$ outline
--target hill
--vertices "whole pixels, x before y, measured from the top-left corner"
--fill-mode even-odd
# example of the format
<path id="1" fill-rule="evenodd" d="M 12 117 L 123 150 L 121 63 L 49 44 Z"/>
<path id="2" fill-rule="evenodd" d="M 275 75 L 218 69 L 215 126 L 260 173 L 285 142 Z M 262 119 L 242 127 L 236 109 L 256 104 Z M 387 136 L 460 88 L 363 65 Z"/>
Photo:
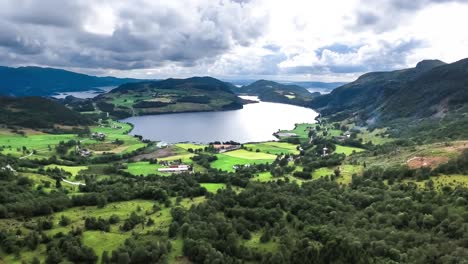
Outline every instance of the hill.
<path id="1" fill-rule="evenodd" d="M 238 94 L 245 94 L 258 96 L 260 100 L 270 102 L 274 102 L 291 104 L 300 105 L 307 105 L 313 97 L 320 95 L 319 93 L 311 93 L 306 89 L 298 85 L 292 84 L 284 84 L 266 80 L 259 80 L 255 82 L 245 86 L 232 88 L 234 89 L 232 90 Z"/>
<path id="2" fill-rule="evenodd" d="M 15 96 L 42 96 L 51 95 L 55 93 L 63 92 L 82 91 L 94 89 L 98 87 L 113 86 L 117 86 L 126 83 L 140 81 L 135 79 L 108 77 L 99 77 L 82 74 L 60 69 L 36 67 L 20 67 L 16 68 L 6 67 L 0 67 L 0 78 L 2 81 L 0 84 L 0 95 Z"/>
<path id="3" fill-rule="evenodd" d="M 210 77 L 193 77 L 186 79 L 170 79 L 159 81 L 148 81 L 136 83 L 129 83 L 122 85 L 106 94 L 103 94 L 95 98 L 95 102 L 101 111 L 108 112 L 117 117 L 126 117 L 134 115 L 141 115 L 182 112 L 213 111 L 241 109 L 244 102 L 231 91 L 232 85 Z"/>
<path id="4" fill-rule="evenodd" d="M 88 125 L 92 123 L 91 121 L 78 113 L 52 100 L 40 97 L 0 97 L 0 123 L 9 126 L 16 126 L 32 128 L 51 128 L 55 125 L 65 125 L 69 126 Z"/>
<path id="5" fill-rule="evenodd" d="M 325 116 L 332 116 L 339 119 L 353 117 L 369 125 L 387 125 L 408 124 L 415 125 L 428 120 L 456 121 L 459 125 L 463 120 L 459 117 L 465 116 L 468 111 L 468 58 L 454 63 L 449 64 L 436 60 L 426 60 L 419 63 L 413 68 L 388 72 L 376 72 L 364 74 L 355 81 L 337 88 L 329 94 L 314 98 L 310 106 L 318 110 Z M 456 124 L 452 123 L 447 128 Z"/>

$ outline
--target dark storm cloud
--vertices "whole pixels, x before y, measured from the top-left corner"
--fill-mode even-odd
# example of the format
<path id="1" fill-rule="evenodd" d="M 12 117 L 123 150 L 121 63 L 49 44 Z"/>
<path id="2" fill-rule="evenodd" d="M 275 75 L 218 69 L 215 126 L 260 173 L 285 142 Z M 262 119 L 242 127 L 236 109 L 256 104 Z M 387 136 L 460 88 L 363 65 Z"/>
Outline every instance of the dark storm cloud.
<path id="1" fill-rule="evenodd" d="M 415 12 L 433 4 L 452 3 L 468 3 L 468 0 L 380 0 L 366 1 L 362 0 L 357 8 L 355 16 L 351 26 L 352 29 L 356 31 L 371 30 L 377 32 L 382 32 L 394 29 L 401 24 L 405 23 Z"/>
<path id="2" fill-rule="evenodd" d="M 82 1 L 68 1 L 46 0 L 18 0 L 12 1 L 8 0 L 1 4 L 0 4 L 6 17 L 15 22 L 36 25 L 53 26 L 62 27 L 79 26 L 80 21 L 88 10 L 86 5 L 81 5 Z"/>
<path id="3" fill-rule="evenodd" d="M 264 33 L 266 17 L 254 18 L 250 16 L 248 1 L 223 1 L 215 2 L 204 0 L 198 2 L 182 1 L 169 5 L 158 3 L 149 4 L 144 1 L 101 1 L 83 0 L 73 1 L 51 0 L 7 0 L 0 2 L 0 50 L 5 54 L 3 64 L 35 64 L 62 67 L 98 68 L 119 69 L 131 69 L 155 67 L 171 63 L 186 66 L 195 65 L 198 61 L 213 58 L 226 52 L 236 45 L 249 46 Z M 113 30 L 107 34 L 99 34 L 86 30 L 93 27 L 92 20 L 101 10 L 93 4 L 106 4 L 115 7 L 114 14 L 117 20 Z"/>

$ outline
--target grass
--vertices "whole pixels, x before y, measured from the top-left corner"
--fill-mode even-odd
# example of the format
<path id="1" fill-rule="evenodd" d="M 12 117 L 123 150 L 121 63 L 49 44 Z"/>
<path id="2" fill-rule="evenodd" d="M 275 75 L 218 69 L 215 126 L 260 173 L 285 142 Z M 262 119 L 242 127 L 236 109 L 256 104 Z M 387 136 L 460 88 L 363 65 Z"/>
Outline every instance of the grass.
<path id="1" fill-rule="evenodd" d="M 110 254 L 112 250 L 114 250 L 124 243 L 127 238 L 129 238 L 128 234 L 110 233 L 98 231 L 87 231 L 83 233 L 82 239 L 82 243 L 89 247 L 91 247 L 99 258 L 101 258 L 103 252 L 106 251 Z"/>
<path id="2" fill-rule="evenodd" d="M 148 145 L 142 142 L 137 138 L 127 134 L 132 130 L 132 126 L 128 124 L 115 121 L 111 121 L 108 126 L 100 127 L 92 127 L 90 132 L 97 133 L 103 133 L 106 135 L 106 139 L 102 142 L 91 139 L 84 140 L 82 144 L 86 147 L 91 147 L 95 144 L 101 144 L 105 143 L 109 144 L 115 141 L 115 140 L 119 140 L 125 142 L 121 145 L 116 145 L 109 150 L 105 150 L 105 152 L 112 153 L 129 153 L 143 147 Z M 97 153 L 101 153 L 98 150 Z"/>
<path id="3" fill-rule="evenodd" d="M 393 141 L 393 139 L 386 136 L 387 132 L 386 133 L 387 128 L 382 128 L 378 129 L 374 129 L 371 133 L 369 130 L 365 129 L 361 130 L 359 134 L 358 132 L 357 138 L 362 140 L 363 143 L 371 142 L 376 145 L 380 145 Z"/>
<path id="4" fill-rule="evenodd" d="M 38 153 L 38 155 L 34 155 L 30 157 L 48 157 L 55 154 L 55 146 L 58 145 L 60 141 L 68 141 L 72 139 L 77 139 L 76 135 L 72 134 L 26 134 L 26 136 L 23 136 L 15 134 L 11 134 L 9 135 L 4 135 L 0 136 L 0 147 L 4 147 L 2 153 L 7 154 L 11 154 L 17 157 L 25 156 L 22 151 L 22 146 L 26 147 L 29 151 L 36 150 Z"/>
<path id="5" fill-rule="evenodd" d="M 278 243 L 274 242 L 273 239 L 266 243 L 262 243 L 260 242 L 260 238 L 263 234 L 260 232 L 259 232 L 252 233 L 252 236 L 250 240 L 247 240 L 243 241 L 244 246 L 254 250 L 258 252 L 276 252 L 278 249 Z"/>
<path id="6" fill-rule="evenodd" d="M 323 167 L 323 168 L 316 169 L 312 174 L 312 179 L 316 179 L 331 175 L 335 174 L 334 173 L 334 169 L 332 168 Z"/>
<path id="7" fill-rule="evenodd" d="M 253 152 L 242 149 L 226 152 L 221 155 L 223 155 L 235 158 L 253 160 L 272 160 L 276 159 L 276 156 L 271 154 L 259 152 Z"/>
<path id="8" fill-rule="evenodd" d="M 435 189 L 439 190 L 444 186 L 449 186 L 453 188 L 457 186 L 461 186 L 468 187 L 468 175 L 453 174 L 451 175 L 445 175 L 433 176 L 429 179 L 433 181 Z M 418 181 L 412 179 L 410 180 L 405 180 L 402 182 L 412 182 L 416 184 L 419 188 L 424 188 L 427 183 L 430 180 Z"/>
<path id="9" fill-rule="evenodd" d="M 70 173 L 73 177 L 76 177 L 80 171 L 86 170 L 89 168 L 86 166 L 68 166 L 52 164 L 44 167 L 46 169 L 51 169 L 56 168 L 61 169 L 65 171 Z"/>
<path id="10" fill-rule="evenodd" d="M 222 170 L 232 172 L 236 170 L 232 166 L 239 165 L 254 164 L 269 163 L 273 162 L 276 156 L 268 154 L 262 153 L 250 152 L 243 150 L 242 152 L 231 154 L 237 151 L 241 151 L 242 150 L 236 150 L 236 151 L 228 152 L 221 154 L 216 155 L 218 159 L 211 163 L 211 167 Z M 240 158 L 242 157 L 249 157 L 247 158 Z"/>
<path id="11" fill-rule="evenodd" d="M 316 124 L 308 123 L 303 123 L 299 124 L 296 124 L 294 129 L 292 130 L 282 130 L 279 132 L 284 133 L 294 133 L 300 137 L 301 138 L 308 138 L 309 128 L 312 128 L 316 126 Z"/>
<path id="12" fill-rule="evenodd" d="M 252 149 L 252 151 L 256 151 L 257 149 L 261 152 L 265 153 L 278 155 L 281 154 L 299 154 L 299 152 L 297 149 L 297 145 L 292 144 L 284 142 L 266 142 L 262 143 L 246 144 L 243 146 L 248 149 Z"/>
<path id="13" fill-rule="evenodd" d="M 341 154 L 345 154 L 347 156 L 351 155 L 351 154 L 360 152 L 365 151 L 364 149 L 360 148 L 346 146 L 336 145 L 335 153 Z"/>
<path id="14" fill-rule="evenodd" d="M 14 134 L 6 130 L 2 129 L 0 135 L 0 151 L 5 154 L 10 154 L 16 157 L 26 156 L 27 154 L 23 153 L 22 148 L 25 147 L 30 151 L 34 150 L 38 153 L 33 155 L 30 158 L 48 158 L 55 154 L 55 146 L 59 144 L 60 140 L 66 142 L 70 140 L 80 140 L 83 146 L 87 148 L 98 147 L 103 144 L 108 144 L 118 139 L 124 142 L 122 145 L 116 145 L 111 149 L 106 152 L 115 153 L 128 153 L 146 146 L 147 144 L 140 142 L 138 138 L 128 135 L 133 126 L 115 121 L 111 121 L 110 126 L 102 127 L 91 127 L 91 132 L 101 132 L 106 134 L 106 140 L 103 142 L 98 141 L 88 138 L 80 138 L 74 134 L 46 134 L 35 131 L 26 131 L 25 136 Z M 114 128 L 111 126 L 120 127 L 122 128 Z M 97 150 L 97 154 L 102 153 Z"/>
<path id="15" fill-rule="evenodd" d="M 158 175 L 171 175 L 167 173 L 162 173 L 158 172 L 157 168 L 162 168 L 164 167 L 158 164 L 149 164 L 151 163 L 144 161 L 139 162 L 127 163 L 127 169 L 124 170 L 134 175 L 141 175 L 145 176 L 157 174 Z"/>
<path id="16" fill-rule="evenodd" d="M 260 182 L 267 182 L 273 180 L 273 178 L 270 172 L 268 171 L 269 172 L 264 172 L 260 173 L 252 179 Z"/>
<path id="17" fill-rule="evenodd" d="M 335 180 L 339 183 L 342 184 L 350 184 L 352 180 L 352 175 L 355 174 L 359 175 L 362 174 L 364 168 L 362 167 L 364 166 L 356 165 L 352 165 L 349 164 L 345 165 L 341 165 L 340 168 L 340 172 L 341 176 Z"/>
<path id="18" fill-rule="evenodd" d="M 205 188 L 206 188 L 208 192 L 215 193 L 220 189 L 224 189 L 226 188 L 226 184 L 222 183 L 201 183 L 200 185 Z"/>

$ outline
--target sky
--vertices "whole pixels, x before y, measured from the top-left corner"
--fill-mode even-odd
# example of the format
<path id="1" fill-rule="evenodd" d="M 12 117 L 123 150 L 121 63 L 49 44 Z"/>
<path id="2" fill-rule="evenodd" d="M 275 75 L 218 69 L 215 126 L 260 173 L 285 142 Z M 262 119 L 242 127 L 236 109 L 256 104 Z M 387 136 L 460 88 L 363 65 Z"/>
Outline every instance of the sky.
<path id="1" fill-rule="evenodd" d="M 226 79 L 259 79 L 338 82 L 351 81 L 366 72 L 394 70 L 414 66 L 423 59 L 439 59 L 449 63 L 468 57 L 468 0 L 245 0 L 131 0 L 0 0 L 0 64 L 13 67 L 31 65 L 61 68 L 94 75 L 158 79 L 171 77 L 210 76 Z"/>

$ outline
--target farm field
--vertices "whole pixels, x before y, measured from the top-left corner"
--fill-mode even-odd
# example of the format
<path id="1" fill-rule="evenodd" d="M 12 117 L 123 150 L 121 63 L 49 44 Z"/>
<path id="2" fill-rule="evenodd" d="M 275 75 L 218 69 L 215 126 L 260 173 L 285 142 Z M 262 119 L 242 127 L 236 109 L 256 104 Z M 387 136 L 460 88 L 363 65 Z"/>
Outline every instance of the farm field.
<path id="1" fill-rule="evenodd" d="M 239 165 L 254 164 L 269 163 L 273 162 L 277 156 L 271 154 L 263 153 L 251 152 L 244 150 L 236 150 L 220 154 L 216 154 L 218 159 L 210 164 L 212 168 L 214 168 L 232 172 L 236 170 L 232 166 Z"/>
<path id="2" fill-rule="evenodd" d="M 0 136 L 0 146 L 3 150 L 0 152 L 6 154 L 11 154 L 17 157 L 27 156 L 27 154 L 22 152 L 22 148 L 25 147 L 29 151 L 37 151 L 37 154 L 32 155 L 31 158 L 41 157 L 47 157 L 52 156 L 55 150 L 55 146 L 59 144 L 60 141 L 66 141 L 76 139 L 76 135 L 70 134 L 46 134 L 26 133 L 25 136 L 17 135 L 19 134 L 8 133 Z"/>
<path id="3" fill-rule="evenodd" d="M 292 144 L 284 142 L 264 142 L 262 143 L 245 144 L 244 147 L 249 150 L 254 151 L 259 150 L 260 152 L 277 155 L 282 154 L 299 154 L 299 150 L 297 150 L 297 145 Z"/>
<path id="4" fill-rule="evenodd" d="M 37 158 L 47 158 L 55 154 L 55 148 L 61 141 L 66 142 L 70 140 L 80 141 L 82 146 L 91 149 L 97 154 L 105 152 L 114 153 L 128 153 L 134 151 L 147 145 L 136 138 L 127 134 L 132 127 L 128 124 L 112 121 L 110 125 L 117 128 L 107 127 L 91 127 L 91 132 L 94 133 L 100 132 L 106 134 L 106 140 L 102 142 L 87 138 L 81 138 L 74 134 L 47 134 L 40 132 L 31 130 L 27 130 L 24 136 L 12 133 L 6 130 L 2 129 L 0 140 L 0 152 L 6 154 L 10 154 L 16 157 L 23 157 L 32 159 Z M 35 151 L 36 153 L 29 155 L 23 152 L 23 146 L 28 151 Z M 122 146 L 114 143 L 117 139 L 123 141 Z"/>
<path id="5" fill-rule="evenodd" d="M 171 174 L 166 173 L 162 173 L 158 172 L 157 168 L 161 168 L 165 167 L 158 164 L 150 164 L 149 162 L 145 161 L 140 161 L 142 162 L 137 162 L 127 163 L 127 167 L 124 171 L 128 172 L 136 176 L 143 175 L 143 176 L 154 175 L 158 175 L 167 176 Z"/>
<path id="6" fill-rule="evenodd" d="M 147 144 L 142 142 L 137 138 L 127 134 L 132 130 L 132 126 L 128 124 L 115 121 L 111 121 L 109 126 L 101 127 L 92 127 L 91 130 L 92 133 L 104 133 L 106 136 L 105 140 L 102 142 L 91 139 L 83 140 L 82 145 L 93 150 L 93 147 L 96 151 L 96 153 L 101 153 L 105 152 L 110 153 L 128 153 L 134 151 L 138 149 L 146 146 Z M 115 143 L 117 139 L 124 142 L 120 145 Z"/>

